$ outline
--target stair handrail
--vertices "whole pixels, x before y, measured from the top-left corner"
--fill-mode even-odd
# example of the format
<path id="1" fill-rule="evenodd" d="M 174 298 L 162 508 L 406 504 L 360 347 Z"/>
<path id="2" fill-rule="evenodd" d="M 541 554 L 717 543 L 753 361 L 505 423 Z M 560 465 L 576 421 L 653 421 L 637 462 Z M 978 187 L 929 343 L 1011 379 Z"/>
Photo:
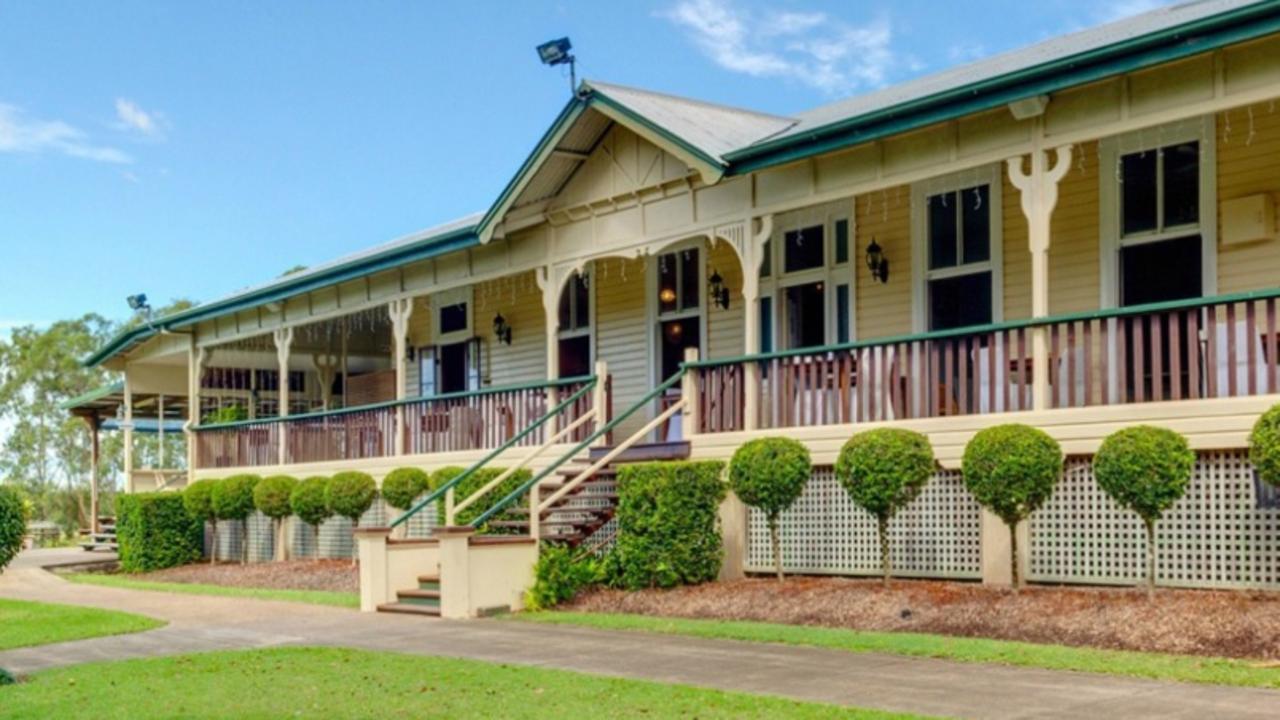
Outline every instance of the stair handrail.
<path id="1" fill-rule="evenodd" d="M 534 476 L 471 521 L 470 526 L 478 527 L 517 500 L 546 477 L 583 450 L 615 428 L 619 424 L 650 403 L 660 394 L 670 388 L 683 378 L 687 368 L 682 364 L 679 370 L 632 405 L 625 411 L 598 428 L 589 436 Z M 536 522 L 536 518 L 531 517 L 531 522 Z M 683 401 L 676 405 L 683 406 Z M 634 441 L 634 435 L 629 440 Z"/>
<path id="2" fill-rule="evenodd" d="M 589 376 L 582 387 L 537 420 L 497 448 L 487 454 L 480 460 L 437 488 L 389 524 L 388 528 L 394 528 L 408 521 L 408 519 L 450 491 L 460 483 L 474 474 L 488 463 L 512 447 L 581 398 L 584 394 L 593 389 L 599 380 L 597 376 Z"/>

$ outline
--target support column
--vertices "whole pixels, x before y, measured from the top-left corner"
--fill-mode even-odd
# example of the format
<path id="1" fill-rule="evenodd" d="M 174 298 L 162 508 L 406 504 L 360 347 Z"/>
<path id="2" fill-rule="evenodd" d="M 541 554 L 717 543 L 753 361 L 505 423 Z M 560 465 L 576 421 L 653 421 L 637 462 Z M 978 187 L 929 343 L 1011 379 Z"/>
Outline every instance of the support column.
<path id="1" fill-rule="evenodd" d="M 289 415 L 290 396 L 289 391 L 289 365 L 290 351 L 294 336 L 293 327 L 287 327 L 274 330 L 274 338 L 277 355 L 278 369 L 277 392 L 277 416 L 282 419 Z M 278 424 L 278 463 L 283 466 L 289 462 L 289 456 L 286 429 L 283 424 Z"/>
<path id="2" fill-rule="evenodd" d="M 194 346 L 194 338 L 188 352 L 188 418 L 184 428 L 187 441 L 187 462 L 188 484 L 194 480 L 194 473 L 198 465 L 198 437 L 194 430 L 200 423 L 201 400 L 200 400 L 203 370 L 210 357 L 211 351 Z"/>
<path id="3" fill-rule="evenodd" d="M 100 529 L 99 521 L 100 509 L 100 426 L 101 422 L 96 409 L 93 414 L 85 417 L 86 422 L 89 426 L 91 445 L 91 466 L 90 470 L 91 488 L 91 516 L 89 525 L 91 533 L 98 533 Z"/>
<path id="4" fill-rule="evenodd" d="M 134 493 L 133 464 L 133 400 L 131 384 L 128 377 L 128 371 L 126 367 L 124 385 L 124 421 L 122 426 L 123 448 L 123 471 L 125 478 L 126 493 Z"/>
<path id="5" fill-rule="evenodd" d="M 608 375 L 608 368 L 605 360 L 597 360 L 594 365 L 594 374 L 597 379 L 592 395 L 592 407 L 597 412 L 595 420 L 597 429 L 604 427 L 611 420 L 608 416 L 608 395 L 607 391 Z M 609 433 L 599 436 L 595 444 L 598 447 L 605 447 L 609 445 Z"/>
<path id="6" fill-rule="evenodd" d="M 560 285 L 556 282 L 554 269 L 549 265 L 535 270 L 535 279 L 541 291 L 544 310 L 547 355 L 546 356 L 546 379 L 551 380 L 559 379 L 558 306 Z M 557 392 L 555 388 L 548 388 L 546 402 L 548 412 L 557 404 Z"/>
<path id="7" fill-rule="evenodd" d="M 1048 258 L 1051 218 L 1058 199 L 1058 184 L 1071 167 L 1072 150 L 1070 146 L 1060 146 L 1055 149 L 1056 157 L 1052 167 L 1048 167 L 1047 152 L 1037 144 L 1030 156 L 1030 172 L 1025 171 L 1022 157 L 1010 158 L 1006 161 L 1011 183 L 1021 192 L 1021 206 L 1028 223 L 1032 276 L 1032 318 L 1043 318 L 1049 315 L 1049 291 Z M 1033 409 L 1041 410 L 1049 408 L 1049 381 L 1050 363 L 1047 328 L 1039 325 L 1032 330 L 1032 364 Z"/>
<path id="8" fill-rule="evenodd" d="M 166 467 L 166 455 L 165 446 L 166 440 L 165 417 L 165 398 L 164 394 L 159 394 L 157 398 L 157 447 L 156 470 L 164 470 Z M 159 486 L 163 484 L 165 480 L 161 472 L 157 477 L 157 485 Z"/>
<path id="9" fill-rule="evenodd" d="M 409 320 L 413 310 L 413 298 L 401 298 L 390 302 L 388 308 L 392 325 L 394 362 L 396 382 L 395 398 L 398 402 L 406 399 L 407 371 L 407 349 Z M 406 434 L 404 409 L 402 404 L 396 408 L 395 438 L 394 449 L 397 456 L 405 454 L 405 438 Z"/>
<path id="10" fill-rule="evenodd" d="M 743 269 L 744 341 L 744 355 L 753 355 L 759 351 L 760 343 L 759 279 L 760 267 L 765 257 L 765 243 L 773 232 L 773 215 L 766 215 L 761 218 L 760 230 L 752 233 L 752 221 L 748 219 L 745 230 L 746 234 L 741 254 Z M 755 430 L 758 425 L 760 388 L 760 369 L 758 363 L 747 363 L 744 368 L 744 395 L 743 418 L 744 430 Z"/>
<path id="11" fill-rule="evenodd" d="M 698 395 L 698 370 L 694 368 L 687 368 L 682 379 L 682 396 L 685 403 L 682 412 L 683 416 L 681 424 L 681 437 L 686 440 L 691 436 L 698 433 L 700 429 L 700 423 Z M 684 363 L 696 363 L 699 359 L 699 350 L 695 347 L 686 347 L 684 355 Z"/>

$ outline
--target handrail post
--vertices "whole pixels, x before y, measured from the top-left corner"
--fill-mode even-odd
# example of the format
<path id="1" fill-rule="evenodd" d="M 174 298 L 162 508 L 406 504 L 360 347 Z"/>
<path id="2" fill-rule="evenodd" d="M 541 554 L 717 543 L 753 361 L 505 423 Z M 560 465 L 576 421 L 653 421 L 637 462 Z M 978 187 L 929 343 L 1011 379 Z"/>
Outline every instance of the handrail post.
<path id="1" fill-rule="evenodd" d="M 595 424 L 593 429 L 598 429 L 604 426 L 609 420 L 607 406 L 607 363 L 603 360 L 597 360 L 594 367 L 596 380 L 592 395 L 592 408 L 595 413 Z M 608 445 L 608 434 L 600 436 L 596 443 L 599 448 Z"/>
<path id="2" fill-rule="evenodd" d="M 699 421 L 698 384 L 699 371 L 693 364 L 698 362 L 699 356 L 698 347 L 687 347 L 684 354 L 685 370 L 682 380 L 682 397 L 684 401 L 682 428 L 682 438 L 686 439 L 693 434 L 700 432 Z"/>
<path id="3" fill-rule="evenodd" d="M 449 527 L 455 526 L 455 497 L 454 488 L 451 487 L 446 490 L 445 497 L 445 525 Z"/>
<path id="4" fill-rule="evenodd" d="M 530 489 L 529 494 L 529 521 L 530 537 L 537 543 L 540 539 L 540 483 L 534 483 Z"/>

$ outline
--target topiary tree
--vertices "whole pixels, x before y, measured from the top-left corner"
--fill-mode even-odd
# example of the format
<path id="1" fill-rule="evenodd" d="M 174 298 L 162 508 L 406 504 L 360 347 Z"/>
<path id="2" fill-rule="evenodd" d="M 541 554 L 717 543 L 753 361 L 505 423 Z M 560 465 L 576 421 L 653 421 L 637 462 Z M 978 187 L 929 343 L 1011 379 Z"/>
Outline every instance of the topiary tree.
<path id="1" fill-rule="evenodd" d="M 211 541 L 210 563 L 215 565 L 217 556 L 217 523 L 218 517 L 212 502 L 212 493 L 219 481 L 210 477 L 192 482 L 182 493 L 183 504 L 189 514 L 198 521 L 210 523 L 212 528 Z"/>
<path id="2" fill-rule="evenodd" d="M 1026 519 L 1049 498 L 1062 472 L 1063 456 L 1059 444 L 1044 431 L 1022 424 L 1007 424 L 990 427 L 976 433 L 964 450 L 962 468 L 965 485 L 979 503 L 1002 520 L 1009 528 L 1011 543 L 1011 575 L 1014 589 L 1022 585 L 1016 530 L 1018 523 Z"/>
<path id="3" fill-rule="evenodd" d="M 1155 582 L 1155 524 L 1167 509 L 1183 496 L 1189 483 L 1196 459 L 1185 438 L 1172 430 L 1144 425 L 1140 425 L 1115 431 L 1103 441 L 1093 461 L 1093 471 L 1099 486 L 1122 506 L 1136 513 L 1145 524 L 1147 543 L 1147 598 L 1153 598 Z"/>
<path id="4" fill-rule="evenodd" d="M 253 495 L 254 505 L 256 509 L 272 520 L 273 526 L 275 560 L 285 560 L 285 549 L 287 544 L 283 536 L 284 519 L 292 514 L 291 496 L 298 483 L 294 477 L 283 475 L 276 475 L 265 478 L 255 486 Z"/>
<path id="5" fill-rule="evenodd" d="M 420 496 L 427 490 L 430 484 L 430 475 L 419 468 L 406 467 L 393 470 L 387 474 L 382 483 L 381 494 L 388 505 L 400 511 L 408 510 L 416 500 Z"/>
<path id="6" fill-rule="evenodd" d="M 936 465 L 934 454 L 927 437 L 919 433 L 903 429 L 884 428 L 866 431 L 855 435 L 843 446 L 835 466 L 836 477 L 854 502 L 876 518 L 881 551 L 882 583 L 887 586 L 891 575 L 891 562 L 887 526 L 895 513 L 916 498 L 933 473 Z"/>
<path id="7" fill-rule="evenodd" d="M 211 493 L 211 501 L 214 512 L 219 520 L 236 520 L 242 523 L 241 563 L 247 563 L 248 553 L 248 528 L 247 519 L 254 509 L 254 489 L 261 480 L 260 476 L 251 474 L 242 474 L 227 477 L 215 485 Z M 214 552 L 218 551 L 215 545 Z"/>
<path id="8" fill-rule="evenodd" d="M 28 514 L 23 498 L 17 489 L 6 485 L 0 485 L 0 573 L 8 565 L 21 549 L 23 538 L 25 534 Z"/>
<path id="9" fill-rule="evenodd" d="M 1255 424 L 1250 435 L 1250 459 L 1262 480 L 1273 486 L 1280 487 L 1280 404 L 1277 404 L 1264 413 Z"/>
<path id="10" fill-rule="evenodd" d="M 325 501 L 330 511 L 334 514 L 351 519 L 353 523 L 353 535 L 361 517 L 371 506 L 377 494 L 377 486 L 373 478 L 366 473 L 355 471 L 346 471 L 335 474 L 326 486 Z M 358 556 L 357 551 L 353 551 L 353 565 Z"/>
<path id="11" fill-rule="evenodd" d="M 326 500 L 326 490 L 330 479 L 320 476 L 306 478 L 299 482 L 290 495 L 290 506 L 293 514 L 312 527 L 315 552 L 315 557 L 319 558 L 319 526 L 332 515 Z"/>
<path id="12" fill-rule="evenodd" d="M 729 485 L 742 502 L 763 512 L 766 516 L 777 578 L 783 580 L 783 572 L 778 525 L 779 515 L 797 500 L 813 471 L 809 452 L 804 445 L 792 439 L 783 437 L 767 437 L 748 441 L 733 454 L 729 469 Z"/>

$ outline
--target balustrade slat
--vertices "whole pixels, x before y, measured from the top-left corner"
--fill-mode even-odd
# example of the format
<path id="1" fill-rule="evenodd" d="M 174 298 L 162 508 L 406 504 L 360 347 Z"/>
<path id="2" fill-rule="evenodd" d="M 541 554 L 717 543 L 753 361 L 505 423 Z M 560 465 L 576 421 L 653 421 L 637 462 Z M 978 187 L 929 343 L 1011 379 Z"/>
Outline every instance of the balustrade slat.
<path id="1" fill-rule="evenodd" d="M 1277 356 L 1276 298 L 1268 298 L 1266 302 L 1266 340 L 1268 367 L 1266 375 L 1268 382 L 1268 393 L 1280 392 L 1280 360 Z"/>
<path id="2" fill-rule="evenodd" d="M 1247 388 L 1249 396 L 1256 395 L 1258 391 L 1257 380 L 1258 359 L 1257 354 L 1258 343 L 1254 341 L 1258 337 L 1257 326 L 1256 309 L 1254 301 L 1247 301 L 1245 305 L 1246 311 L 1246 331 L 1245 338 L 1247 349 Z"/>

